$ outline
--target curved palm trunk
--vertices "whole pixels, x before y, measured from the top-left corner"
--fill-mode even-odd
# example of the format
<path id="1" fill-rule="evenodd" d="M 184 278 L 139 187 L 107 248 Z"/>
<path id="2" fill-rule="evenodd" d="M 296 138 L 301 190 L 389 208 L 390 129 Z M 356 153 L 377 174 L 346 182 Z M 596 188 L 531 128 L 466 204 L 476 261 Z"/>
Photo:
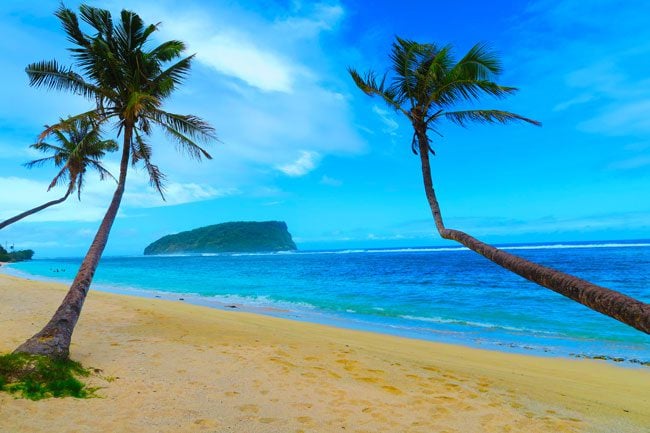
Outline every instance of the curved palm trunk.
<path id="1" fill-rule="evenodd" d="M 418 135 L 423 180 L 426 196 L 430 206 L 437 229 L 442 238 L 457 241 L 473 251 L 482 255 L 496 264 L 544 287 L 550 289 L 605 315 L 609 316 L 650 335 L 650 305 L 618 292 L 602 287 L 568 274 L 532 262 L 489 245 L 461 231 L 445 228 L 432 182 L 428 148 L 428 137 L 422 131 Z"/>
<path id="2" fill-rule="evenodd" d="M 67 294 L 51 319 L 44 328 L 17 348 L 14 353 L 24 353 L 47 356 L 62 359 L 68 358 L 72 334 L 79 317 L 96 269 L 107 242 L 111 229 L 119 208 L 124 191 L 129 160 L 132 129 L 126 126 L 125 130 L 123 151 L 120 166 L 120 173 L 117 187 L 111 202 L 92 243 Z"/>
<path id="3" fill-rule="evenodd" d="M 59 204 L 63 202 L 68 198 L 72 191 L 74 184 L 72 181 L 65 195 L 59 199 L 53 200 L 32 209 L 24 212 L 6 220 L 0 223 L 0 229 L 12 224 L 26 217 L 41 211 L 51 206 Z"/>

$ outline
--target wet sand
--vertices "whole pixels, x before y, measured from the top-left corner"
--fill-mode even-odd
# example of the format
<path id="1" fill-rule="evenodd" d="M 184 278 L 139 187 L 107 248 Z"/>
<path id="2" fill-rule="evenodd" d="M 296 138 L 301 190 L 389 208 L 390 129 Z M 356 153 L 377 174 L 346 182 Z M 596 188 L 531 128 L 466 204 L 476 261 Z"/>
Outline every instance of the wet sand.
<path id="1" fill-rule="evenodd" d="M 71 351 L 72 358 L 100 371 L 89 380 L 91 385 L 100 387 L 96 399 L 51 399 L 35 402 L 19 399 L 0 392 L 0 432 L 6 432 L 255 432 L 600 432 L 639 432 L 650 425 L 650 368 L 625 368 L 600 361 L 534 357 L 482 350 L 303 323 L 235 311 L 223 311 L 176 302 L 91 292 L 76 330 Z M 0 352 L 7 353 L 42 327 L 58 305 L 68 287 L 56 283 L 32 281 L 0 274 Z"/>

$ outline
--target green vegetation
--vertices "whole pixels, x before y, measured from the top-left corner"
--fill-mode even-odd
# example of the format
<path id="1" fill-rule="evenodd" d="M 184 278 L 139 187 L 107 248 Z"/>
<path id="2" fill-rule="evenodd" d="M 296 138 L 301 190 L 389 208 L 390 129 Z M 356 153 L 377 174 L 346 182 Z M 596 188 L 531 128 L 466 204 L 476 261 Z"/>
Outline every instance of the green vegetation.
<path id="1" fill-rule="evenodd" d="M 28 260 L 31 260 L 34 253 L 34 251 L 30 249 L 26 250 L 20 250 L 16 251 L 8 252 L 0 245 L 0 262 L 16 262 Z"/>
<path id="2" fill-rule="evenodd" d="M 0 356 L 0 391 L 8 392 L 17 396 L 33 400 L 54 397 L 67 397 L 86 398 L 93 397 L 95 388 L 89 388 L 77 378 L 88 376 L 90 372 L 77 362 L 69 360 L 55 360 L 47 356 L 30 355 L 22 354 L 8 354 Z"/>
<path id="3" fill-rule="evenodd" d="M 231 222 L 213 225 L 162 237 L 145 248 L 144 255 L 186 253 L 250 252 L 260 252 L 289 251 L 297 249 L 285 222 L 277 221 L 269 221 L 265 222 Z"/>

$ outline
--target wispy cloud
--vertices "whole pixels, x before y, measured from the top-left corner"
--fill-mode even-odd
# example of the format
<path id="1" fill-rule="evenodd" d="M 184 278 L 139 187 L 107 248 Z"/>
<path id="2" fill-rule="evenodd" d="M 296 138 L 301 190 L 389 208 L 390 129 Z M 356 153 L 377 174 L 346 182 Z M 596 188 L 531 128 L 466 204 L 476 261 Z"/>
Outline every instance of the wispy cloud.
<path id="1" fill-rule="evenodd" d="M 149 184 L 145 172 L 133 170 L 128 179 L 123 201 L 124 206 L 128 208 L 146 208 L 176 205 L 238 194 L 238 190 L 232 189 L 220 190 L 210 186 L 193 183 L 170 182 L 166 185 L 165 202 Z M 25 219 L 26 222 L 68 221 L 96 221 L 102 219 L 115 188 L 114 182 L 106 181 L 102 182 L 98 179 L 88 178 L 79 202 L 74 196 L 69 198 L 64 203 L 54 206 Z M 64 187 L 47 192 L 48 182 L 16 177 L 0 177 L 0 200 L 3 204 L 0 214 L 0 218 L 5 219 L 49 201 L 59 198 L 64 194 Z M 106 164 L 110 170 L 112 164 Z"/>
<path id="2" fill-rule="evenodd" d="M 399 127 L 399 125 L 394 118 L 395 114 L 379 107 L 373 104 L 372 111 L 378 115 L 380 119 L 384 126 L 383 132 L 393 136 L 396 135 L 396 132 Z"/>
<path id="3" fill-rule="evenodd" d="M 262 42 L 253 40 L 251 36 L 237 28 L 230 28 L 214 27 L 205 16 L 201 17 L 195 16 L 185 16 L 180 19 L 172 19 L 169 15 L 163 30 L 163 34 L 168 34 L 187 42 L 190 50 L 197 53 L 197 60 L 223 74 L 237 78 L 252 86 L 264 91 L 291 92 L 296 78 L 297 68 L 287 59 Z"/>
<path id="4" fill-rule="evenodd" d="M 288 176 L 295 177 L 303 176 L 315 169 L 320 159 L 320 155 L 316 152 L 303 150 L 297 159 L 291 163 L 278 166 L 277 169 L 279 170 Z"/>
<path id="5" fill-rule="evenodd" d="M 311 10 L 302 16 L 298 15 L 291 16 L 285 19 L 276 21 L 275 26 L 278 32 L 286 32 L 292 35 L 303 38 L 312 38 L 321 32 L 332 30 L 341 20 L 345 14 L 345 11 L 341 5 L 335 4 L 315 3 L 311 5 Z"/>

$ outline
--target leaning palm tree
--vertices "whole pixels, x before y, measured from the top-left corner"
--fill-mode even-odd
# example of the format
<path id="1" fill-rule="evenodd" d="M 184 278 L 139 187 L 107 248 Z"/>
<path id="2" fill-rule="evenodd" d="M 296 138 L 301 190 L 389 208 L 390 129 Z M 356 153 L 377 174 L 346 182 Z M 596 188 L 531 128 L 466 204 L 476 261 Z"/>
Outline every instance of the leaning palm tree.
<path id="1" fill-rule="evenodd" d="M 149 38 L 157 29 L 159 25 L 145 25 L 140 17 L 132 11 L 123 10 L 115 24 L 109 11 L 82 5 L 79 14 L 81 18 L 92 30 L 92 34 L 86 34 L 81 30 L 77 13 L 62 6 L 54 13 L 61 22 L 70 42 L 75 45 L 71 49 L 78 71 L 60 65 L 54 60 L 31 64 L 26 69 L 31 85 L 50 89 L 70 91 L 95 101 L 96 107 L 78 117 L 91 116 L 98 123 L 113 122 L 123 137 L 118 183 L 111 202 L 76 276 L 66 296 L 52 318 L 43 329 L 17 348 L 17 352 L 45 355 L 54 358 L 68 358 L 72 334 L 119 208 L 124 191 L 129 163 L 141 162 L 148 172 L 152 186 L 164 196 L 164 176 L 151 159 L 152 148 L 148 140 L 154 126 L 158 126 L 183 150 L 196 159 L 212 158 L 196 141 L 209 142 L 214 139 L 214 130 L 210 125 L 196 116 L 175 114 L 162 110 L 161 106 L 188 74 L 193 56 L 181 57 L 186 45 L 179 41 L 168 41 L 152 48 L 148 47 Z"/>
<path id="2" fill-rule="evenodd" d="M 29 168 L 51 162 L 60 169 L 49 185 L 48 191 L 60 183 L 67 181 L 67 188 L 65 193 L 61 198 L 47 202 L 30 210 L 21 213 L 0 223 L 0 229 L 52 206 L 62 203 L 76 190 L 79 200 L 84 183 L 86 171 L 90 168 L 98 171 L 101 181 L 109 177 L 117 181 L 108 170 L 106 170 L 100 162 L 107 152 L 112 152 L 118 149 L 117 143 L 113 140 L 103 140 L 99 129 L 90 118 L 79 118 L 70 122 L 61 120 L 57 129 L 46 128 L 55 138 L 58 144 L 51 144 L 44 142 L 42 138 L 30 147 L 45 153 L 52 153 L 51 156 L 34 160 L 24 165 Z"/>
<path id="3" fill-rule="evenodd" d="M 470 105 L 484 95 L 500 98 L 514 93 L 518 89 L 497 84 L 494 80 L 501 72 L 500 60 L 483 44 L 474 45 L 458 62 L 453 59 L 451 46 L 437 46 L 396 38 L 390 57 L 392 64 L 391 74 L 386 73 L 380 80 L 373 71 L 362 75 L 350 67 L 349 72 L 356 85 L 368 95 L 379 97 L 392 108 L 406 116 L 414 130 L 411 146 L 412 151 L 420 157 L 424 188 L 437 230 L 442 238 L 456 241 L 501 266 L 527 279 L 561 294 L 590 308 L 650 334 L 650 305 L 617 292 L 547 267 L 542 266 L 489 245 L 461 231 L 445 228 L 433 185 L 429 158 L 434 152 L 430 143 L 429 132 L 438 133 L 437 127 L 440 121 L 447 120 L 464 127 L 472 122 L 493 123 L 524 122 L 539 125 L 537 121 L 507 111 L 476 109 L 454 109 L 460 104 Z"/>

